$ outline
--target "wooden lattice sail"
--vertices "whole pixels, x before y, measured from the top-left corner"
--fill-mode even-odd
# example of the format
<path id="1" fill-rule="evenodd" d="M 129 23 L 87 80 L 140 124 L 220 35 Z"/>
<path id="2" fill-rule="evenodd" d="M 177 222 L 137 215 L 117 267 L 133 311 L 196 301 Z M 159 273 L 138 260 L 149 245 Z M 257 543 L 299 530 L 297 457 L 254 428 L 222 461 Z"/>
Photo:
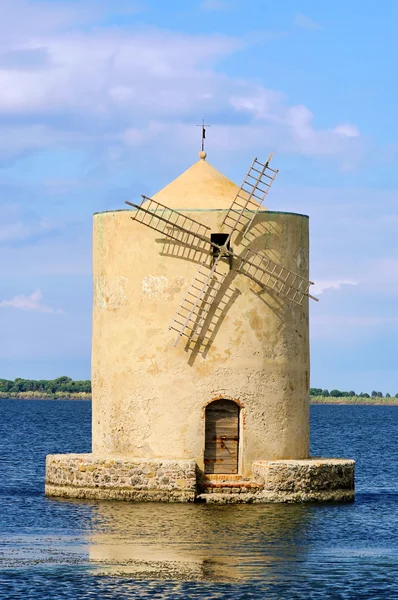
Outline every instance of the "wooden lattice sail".
<path id="1" fill-rule="evenodd" d="M 257 158 L 254 159 L 240 188 L 236 196 L 223 221 L 223 225 L 230 230 L 230 239 L 235 232 L 241 233 L 244 238 L 259 210 L 263 209 L 263 203 L 267 195 L 278 172 L 269 166 L 272 156 L 272 152 L 265 163 L 261 163 Z"/>
<path id="2" fill-rule="evenodd" d="M 178 335 L 174 345 L 177 344 L 181 336 L 185 336 L 192 339 L 196 332 L 200 331 L 215 300 L 225 279 L 226 275 L 217 270 L 219 260 L 217 260 L 212 267 L 201 264 L 182 301 L 169 327 L 171 329 L 177 331 Z"/>
<path id="3" fill-rule="evenodd" d="M 271 290 L 301 306 L 305 296 L 317 301 L 308 291 L 312 282 L 268 258 L 264 251 L 254 252 L 247 247 L 241 256 L 236 255 L 230 247 L 230 241 L 236 234 L 246 238 L 256 215 L 263 207 L 263 203 L 278 172 L 269 166 L 272 157 L 271 153 L 266 162 L 262 163 L 255 158 L 223 221 L 223 227 L 229 231 L 222 246 L 211 240 L 210 228 L 195 220 L 144 195 L 140 204 L 125 202 L 136 209 L 131 219 L 160 233 L 165 237 L 196 251 L 205 252 L 207 258 L 200 265 L 169 327 L 178 333 L 175 345 L 183 335 L 191 340 L 202 328 L 211 309 L 220 302 L 219 293 L 227 275 L 218 270 L 220 260 L 227 260 L 231 268 L 248 277 L 264 290 Z M 212 248 L 216 250 L 214 262 L 209 264 Z"/>

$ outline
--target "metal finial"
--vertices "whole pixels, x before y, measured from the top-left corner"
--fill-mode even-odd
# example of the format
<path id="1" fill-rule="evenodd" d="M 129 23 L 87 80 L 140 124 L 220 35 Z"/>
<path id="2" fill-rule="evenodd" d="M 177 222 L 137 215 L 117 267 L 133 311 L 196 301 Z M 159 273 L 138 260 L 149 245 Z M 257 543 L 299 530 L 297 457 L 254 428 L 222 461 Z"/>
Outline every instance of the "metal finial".
<path id="1" fill-rule="evenodd" d="M 209 125 L 205 124 L 205 122 L 203 118 L 202 120 L 202 124 L 200 125 L 196 125 L 202 128 L 202 135 L 201 150 L 202 154 L 204 151 L 205 141 L 206 127 L 209 127 Z M 201 157 L 202 159 L 202 156 Z"/>

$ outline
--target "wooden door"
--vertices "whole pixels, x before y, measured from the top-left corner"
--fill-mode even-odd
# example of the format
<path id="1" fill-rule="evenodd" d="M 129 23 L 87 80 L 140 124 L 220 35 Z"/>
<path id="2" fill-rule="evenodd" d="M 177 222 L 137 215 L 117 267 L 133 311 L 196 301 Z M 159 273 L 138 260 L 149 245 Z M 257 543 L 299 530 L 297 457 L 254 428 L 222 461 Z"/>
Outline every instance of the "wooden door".
<path id="1" fill-rule="evenodd" d="M 239 430 L 239 406 L 231 400 L 221 399 L 213 402 L 206 407 L 205 420 L 205 454 L 204 458 L 205 468 L 205 473 L 236 474 L 238 472 Z"/>

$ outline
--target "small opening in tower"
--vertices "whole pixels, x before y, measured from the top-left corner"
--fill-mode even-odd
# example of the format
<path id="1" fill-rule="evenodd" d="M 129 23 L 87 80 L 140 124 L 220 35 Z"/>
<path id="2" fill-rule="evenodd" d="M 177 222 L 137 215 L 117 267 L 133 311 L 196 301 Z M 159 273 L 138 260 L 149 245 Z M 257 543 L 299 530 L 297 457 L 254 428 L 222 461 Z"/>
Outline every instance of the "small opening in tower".
<path id="1" fill-rule="evenodd" d="M 227 246 L 227 250 L 231 250 L 230 242 L 228 239 L 229 234 L 223 233 L 211 233 L 211 242 L 219 246 L 223 246 L 228 240 Z M 220 249 L 212 245 L 212 266 L 215 260 L 219 257 Z M 230 268 L 232 268 L 232 256 L 225 253 L 221 255 L 228 257 L 229 261 Z"/>

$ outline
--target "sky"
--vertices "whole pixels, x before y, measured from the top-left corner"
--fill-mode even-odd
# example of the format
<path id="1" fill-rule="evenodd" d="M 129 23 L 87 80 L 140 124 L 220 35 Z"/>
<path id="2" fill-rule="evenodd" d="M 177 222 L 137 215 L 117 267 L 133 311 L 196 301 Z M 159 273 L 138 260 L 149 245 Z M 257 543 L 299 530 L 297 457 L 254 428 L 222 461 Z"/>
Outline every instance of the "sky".
<path id="1" fill-rule="evenodd" d="M 398 3 L 386 0 L 382 5 L 357 0 L 329 3 L 312 0 L 273 2 L 265 0 L 50 0 L 2 0 L 0 10 L 0 377 L 46 379 L 67 375 L 79 380 L 90 378 L 92 284 L 91 279 L 92 213 L 124 207 L 124 201 L 155 193 L 195 162 L 200 148 L 200 129 L 196 126 L 204 118 L 209 125 L 206 136 L 208 161 L 239 185 L 254 156 L 265 159 L 272 150 L 279 174 L 267 199 L 267 208 L 310 215 L 311 279 L 321 302 L 311 302 L 311 386 L 398 394 L 397 342 L 398 338 L 398 169 L 397 71 L 396 30 Z"/>

